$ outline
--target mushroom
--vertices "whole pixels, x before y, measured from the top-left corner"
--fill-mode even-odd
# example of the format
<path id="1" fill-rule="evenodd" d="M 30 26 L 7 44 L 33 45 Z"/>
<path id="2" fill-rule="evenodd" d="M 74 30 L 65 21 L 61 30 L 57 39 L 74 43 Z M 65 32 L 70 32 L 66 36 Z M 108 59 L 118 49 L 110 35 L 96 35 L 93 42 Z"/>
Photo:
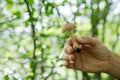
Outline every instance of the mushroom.
<path id="1" fill-rule="evenodd" d="M 82 47 L 82 46 L 80 45 L 76 42 L 76 38 L 73 34 L 73 30 L 77 27 L 71 23 L 67 22 L 69 23 L 65 24 L 65 25 L 62 29 L 63 34 L 65 32 L 69 32 L 73 45 L 73 49 L 78 52 L 80 52 Z"/>

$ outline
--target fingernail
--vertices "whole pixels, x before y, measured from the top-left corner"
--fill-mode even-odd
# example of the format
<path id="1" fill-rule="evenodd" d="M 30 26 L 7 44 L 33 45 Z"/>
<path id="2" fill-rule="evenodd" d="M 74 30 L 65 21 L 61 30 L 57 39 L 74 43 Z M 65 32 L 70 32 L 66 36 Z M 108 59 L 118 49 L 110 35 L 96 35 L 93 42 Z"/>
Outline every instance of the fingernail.
<path id="1" fill-rule="evenodd" d="M 74 61 L 70 61 L 70 63 L 74 63 Z"/>

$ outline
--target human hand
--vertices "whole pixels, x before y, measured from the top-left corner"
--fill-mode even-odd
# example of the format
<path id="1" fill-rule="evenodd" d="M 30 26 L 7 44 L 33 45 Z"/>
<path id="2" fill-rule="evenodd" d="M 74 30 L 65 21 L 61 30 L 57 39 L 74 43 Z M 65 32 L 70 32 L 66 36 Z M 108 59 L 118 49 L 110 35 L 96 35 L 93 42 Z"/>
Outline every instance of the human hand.
<path id="1" fill-rule="evenodd" d="M 64 48 L 64 53 L 65 51 L 64 55 L 67 55 L 67 58 L 65 58 L 66 63 L 65 64 L 66 67 L 69 68 L 79 70 L 86 72 L 106 72 L 108 68 L 110 53 L 110 49 L 109 51 L 108 48 L 104 46 L 104 44 L 95 38 L 87 36 L 82 36 L 84 37 L 80 37 L 75 40 L 78 42 L 81 46 L 82 44 L 82 49 L 80 53 L 75 52 L 73 49 L 72 43 L 71 39 L 68 39 Z M 73 61 L 73 63 L 70 62 Z M 64 56 L 63 57 L 64 59 Z"/>

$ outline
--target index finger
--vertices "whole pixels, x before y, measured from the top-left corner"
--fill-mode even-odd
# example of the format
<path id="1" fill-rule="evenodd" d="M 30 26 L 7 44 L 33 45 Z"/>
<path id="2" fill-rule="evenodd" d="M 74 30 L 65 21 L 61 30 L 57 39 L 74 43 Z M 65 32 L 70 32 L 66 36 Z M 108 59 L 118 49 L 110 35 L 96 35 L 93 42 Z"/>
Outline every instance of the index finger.
<path id="1" fill-rule="evenodd" d="M 93 46 L 100 45 L 101 43 L 99 40 L 93 37 L 89 36 L 83 36 L 78 38 L 77 37 L 77 42 L 81 44 L 89 44 Z"/>

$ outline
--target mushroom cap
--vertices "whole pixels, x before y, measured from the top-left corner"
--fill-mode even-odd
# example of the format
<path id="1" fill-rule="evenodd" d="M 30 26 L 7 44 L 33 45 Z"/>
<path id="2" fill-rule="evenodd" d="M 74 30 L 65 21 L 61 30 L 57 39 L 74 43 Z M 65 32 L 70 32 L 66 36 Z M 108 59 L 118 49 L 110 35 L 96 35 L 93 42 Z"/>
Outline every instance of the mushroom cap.
<path id="1" fill-rule="evenodd" d="M 77 27 L 71 23 L 67 23 L 67 25 L 66 23 L 62 29 L 63 34 L 65 32 L 69 32 Z"/>

